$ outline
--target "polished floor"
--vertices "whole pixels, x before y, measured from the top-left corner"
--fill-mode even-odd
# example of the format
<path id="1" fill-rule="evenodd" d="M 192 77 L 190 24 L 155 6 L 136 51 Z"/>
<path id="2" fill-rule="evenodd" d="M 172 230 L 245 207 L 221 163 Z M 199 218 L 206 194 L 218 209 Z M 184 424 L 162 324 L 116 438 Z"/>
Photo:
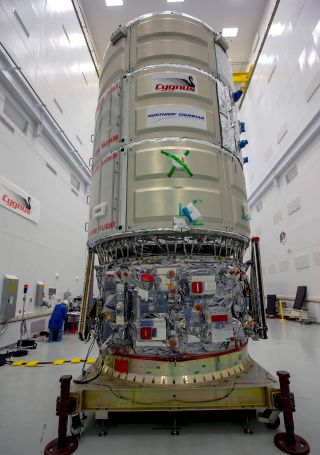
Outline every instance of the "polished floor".
<path id="1" fill-rule="evenodd" d="M 95 454 L 140 455 L 145 452 L 154 455 L 174 454 L 184 455 L 188 454 L 197 455 L 211 454 L 232 455 L 275 455 L 280 453 L 273 444 L 274 431 L 266 429 L 264 425 L 256 421 L 252 423 L 253 435 L 244 434 L 242 418 L 234 418 L 229 422 L 224 415 L 222 422 L 215 419 L 194 416 L 182 422 L 179 436 L 171 436 L 167 422 L 150 417 L 138 423 L 133 416 L 131 421 L 122 422 L 118 419 L 108 427 L 108 435 L 102 438 L 98 437 L 99 424 L 89 415 L 86 424 L 86 429 L 81 438 L 76 454 Z M 47 442 L 56 437 L 57 431 L 57 418 L 55 414 L 55 403 L 59 390 L 59 377 L 63 374 L 71 374 L 75 377 L 79 375 L 80 369 L 79 365 L 66 364 L 59 366 L 50 365 L 33 368 L 4 366 L 0 368 L 0 455 L 34 455 L 43 454 L 43 450 Z M 280 369 L 289 371 L 291 375 L 291 386 L 295 395 L 297 411 L 294 416 L 295 420 L 296 432 L 307 439 L 311 447 L 311 454 L 320 454 L 320 325 L 303 326 L 298 323 L 273 320 L 269 322 L 269 337 L 267 341 L 251 342 L 249 350 L 253 358 L 273 374 Z M 80 342 L 76 336 L 65 335 L 62 343 L 40 343 L 37 349 L 28 355 L 28 359 L 45 360 L 55 360 L 59 358 L 71 358 L 85 355 L 88 345 Z"/>

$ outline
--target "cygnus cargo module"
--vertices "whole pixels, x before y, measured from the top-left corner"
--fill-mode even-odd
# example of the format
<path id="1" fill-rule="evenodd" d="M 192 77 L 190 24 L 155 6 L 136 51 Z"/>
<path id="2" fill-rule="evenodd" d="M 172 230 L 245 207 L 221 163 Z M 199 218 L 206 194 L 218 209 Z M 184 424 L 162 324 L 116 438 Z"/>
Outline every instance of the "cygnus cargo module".
<path id="1" fill-rule="evenodd" d="M 87 266 L 79 330 L 82 339 L 98 344 L 99 356 L 72 385 L 69 395 L 71 376 L 61 378 L 62 388 L 58 411 L 60 417 L 59 438 L 48 444 L 45 453 L 52 453 L 63 439 L 69 454 L 76 449 L 76 440 L 66 438 L 66 416 L 71 413 L 73 433 L 81 432 L 81 411 L 94 411 L 97 418 L 106 419 L 109 412 L 130 411 L 224 410 L 228 409 L 257 410 L 259 418 L 275 429 L 279 424 L 278 416 L 284 402 L 291 403 L 291 395 L 281 395 L 277 380 L 250 358 L 247 350 L 248 338 L 267 338 L 258 237 L 250 238 L 249 219 L 241 150 L 247 141 L 240 137 L 245 125 L 238 120 L 237 103 L 242 91 L 233 91 L 231 66 L 226 53 L 227 44 L 222 36 L 200 21 L 184 14 L 165 12 L 143 16 L 116 30 L 106 51 L 100 77 L 100 93 L 96 111 L 96 123 L 93 159 Z M 97 300 L 93 298 L 94 271 L 97 278 L 100 296 Z M 252 251 L 245 263 L 243 258 L 248 246 Z"/>
<path id="2" fill-rule="evenodd" d="M 198 20 L 180 14 L 164 13 L 144 16 L 119 29 L 113 34 L 105 55 L 100 78 L 100 93 L 96 113 L 96 125 L 92 169 L 91 203 L 88 248 L 97 255 L 99 264 L 95 267 L 103 303 L 99 336 L 104 374 L 120 376 L 123 380 L 163 385 L 207 382 L 225 375 L 229 377 L 247 369 L 250 362 L 247 351 L 248 336 L 266 338 L 264 312 L 257 277 L 250 284 L 246 273 L 249 263 L 243 264 L 243 256 L 249 244 L 249 217 L 242 164 L 240 135 L 243 125 L 239 123 L 236 102 L 241 92 L 233 92 L 231 66 L 226 53 L 227 44 L 224 39 Z M 83 333 L 85 310 L 83 312 L 81 331 Z"/>

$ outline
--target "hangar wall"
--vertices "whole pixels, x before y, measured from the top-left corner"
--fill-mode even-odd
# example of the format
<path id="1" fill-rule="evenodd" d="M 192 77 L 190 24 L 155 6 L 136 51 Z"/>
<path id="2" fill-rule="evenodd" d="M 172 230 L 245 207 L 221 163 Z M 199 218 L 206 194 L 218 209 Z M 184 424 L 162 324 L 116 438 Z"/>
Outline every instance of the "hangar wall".
<path id="1" fill-rule="evenodd" d="M 4 1 L 0 4 L 0 63 L 2 71 L 0 77 L 0 188 L 7 188 L 4 183 L 25 193 L 32 196 L 33 212 L 38 201 L 40 205 L 39 222 L 35 222 L 12 211 L 0 204 L 0 299 L 2 294 L 4 274 L 16 275 L 20 280 L 16 312 L 17 320 L 21 314 L 24 282 L 30 284 L 26 303 L 27 323 L 30 334 L 45 328 L 52 308 L 35 306 L 36 282 L 41 281 L 45 283 L 45 297 L 48 301 L 48 288 L 56 288 L 57 293 L 52 302 L 62 299 L 66 291 L 70 291 L 73 296 L 81 294 L 85 263 L 87 233 L 85 229 L 89 211 L 88 199 L 90 172 L 86 166 L 92 153 L 91 135 L 94 131 L 94 113 L 97 100 L 98 78 L 71 2 L 57 2 L 53 0 L 21 1 Z M 20 321 L 11 320 L 6 331 L 0 338 L 0 348 L 17 341 Z"/>
<path id="2" fill-rule="evenodd" d="M 58 153 L 45 136 L 34 138 L 31 127 L 24 133 L 16 125 L 5 113 L 5 107 L 8 100 L 20 111 L 30 126 L 33 124 L 31 120 L 2 86 L 0 86 L 0 145 L 1 168 L 0 176 L 29 194 L 40 202 L 40 214 L 38 223 L 20 215 L 18 210 L 12 211 L 2 205 L 0 209 L 0 248 L 1 254 L 0 269 L 1 285 L 4 274 L 15 275 L 20 279 L 16 314 L 21 314 L 24 282 L 29 284 L 26 307 L 26 313 L 42 313 L 47 311 L 46 307 L 41 308 L 34 305 L 37 281 L 45 282 L 45 296 L 48 301 L 48 288 L 57 288 L 56 300 L 63 298 L 64 292 L 69 290 L 73 295 L 81 295 L 86 251 L 85 246 L 87 235 L 85 228 L 88 214 L 87 193 L 87 183 L 74 175 L 74 171 Z M 0 340 L 0 345 L 5 345 L 8 340 L 5 334 Z"/>
<path id="3" fill-rule="evenodd" d="M 315 301 L 308 304 L 313 316 L 320 320 L 320 286 L 318 277 L 320 269 L 320 243 L 317 234 L 320 228 L 320 214 L 318 208 L 320 158 L 319 154 L 320 138 L 320 115 L 319 111 L 320 99 L 320 25 L 319 16 L 313 13 L 320 9 L 317 0 L 282 0 L 278 9 L 241 110 L 240 115 L 246 122 L 249 145 L 246 150 L 249 161 L 245 168 L 249 201 L 252 213 L 252 221 L 251 225 L 253 234 L 261 236 L 261 251 L 264 268 L 265 292 L 290 297 L 294 297 L 297 285 L 307 285 L 308 298 Z M 287 235 L 280 243 L 281 231 Z"/>
<path id="4" fill-rule="evenodd" d="M 0 31 L 1 51 L 8 52 L 20 68 L 27 79 L 83 158 L 87 165 L 92 153 L 92 145 L 89 138 L 94 131 L 94 113 L 97 97 L 98 78 L 71 1 L 65 2 L 54 0 L 2 0 L 0 6 Z"/>

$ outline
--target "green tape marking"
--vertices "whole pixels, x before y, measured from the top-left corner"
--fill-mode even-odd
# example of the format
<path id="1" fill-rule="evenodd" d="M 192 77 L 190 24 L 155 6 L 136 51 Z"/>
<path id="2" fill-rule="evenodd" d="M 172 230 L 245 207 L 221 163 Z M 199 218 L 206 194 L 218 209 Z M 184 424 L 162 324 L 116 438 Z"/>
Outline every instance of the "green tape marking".
<path id="1" fill-rule="evenodd" d="M 161 150 L 161 154 L 162 154 L 170 158 L 178 163 L 191 178 L 193 175 L 190 169 L 189 168 L 180 158 L 173 154 L 165 151 Z M 172 166 L 168 174 L 167 173 L 168 177 L 172 177 L 177 168 L 175 165 L 172 165 Z M 183 155 L 186 157 L 190 154 L 190 150 L 186 150 Z"/>

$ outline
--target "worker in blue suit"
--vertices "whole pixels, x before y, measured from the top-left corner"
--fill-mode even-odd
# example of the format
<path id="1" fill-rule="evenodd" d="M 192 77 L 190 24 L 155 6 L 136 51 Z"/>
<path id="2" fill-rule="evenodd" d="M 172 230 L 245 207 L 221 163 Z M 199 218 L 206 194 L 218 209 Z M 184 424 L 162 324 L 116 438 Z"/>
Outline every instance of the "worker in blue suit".
<path id="1" fill-rule="evenodd" d="M 51 316 L 48 327 L 49 327 L 49 335 L 48 342 L 52 342 L 53 341 L 53 337 L 54 331 L 58 331 L 57 341 L 60 342 L 62 341 L 62 335 L 64 323 L 65 319 L 66 319 L 68 310 L 67 309 L 68 302 L 69 301 L 65 300 L 61 302 L 62 303 L 56 305 Z"/>

